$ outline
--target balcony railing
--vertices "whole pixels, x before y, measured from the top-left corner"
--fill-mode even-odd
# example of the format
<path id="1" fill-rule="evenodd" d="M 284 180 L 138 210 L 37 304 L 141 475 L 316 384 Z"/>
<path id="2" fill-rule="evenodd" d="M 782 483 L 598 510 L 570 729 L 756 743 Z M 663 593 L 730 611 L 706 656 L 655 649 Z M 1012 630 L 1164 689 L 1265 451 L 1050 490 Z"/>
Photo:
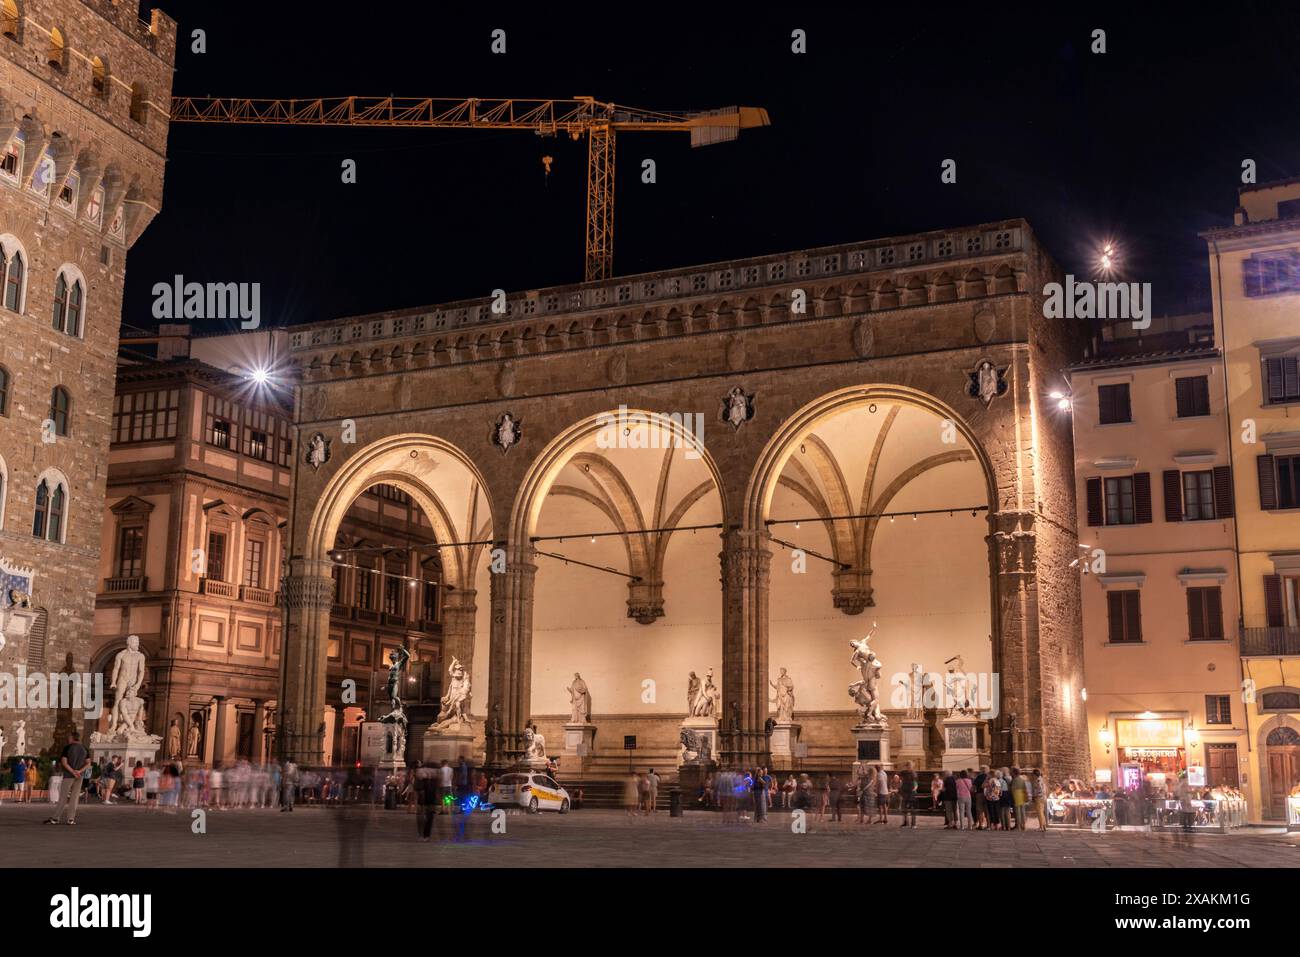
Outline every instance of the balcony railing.
<path id="1" fill-rule="evenodd" d="M 221 597 L 233 599 L 237 597 L 237 588 L 235 584 L 204 577 L 200 579 L 202 593 L 216 597 Z"/>
<path id="2" fill-rule="evenodd" d="M 1248 657 L 1300 656 L 1300 627 L 1294 626 L 1282 627 L 1242 627 L 1241 632 L 1241 656 Z"/>
<path id="3" fill-rule="evenodd" d="M 104 592 L 109 593 L 126 593 L 147 591 L 147 576 L 136 576 L 132 577 L 121 577 L 104 579 Z"/>
<path id="4" fill-rule="evenodd" d="M 241 586 L 241 598 L 245 601 L 269 605 L 274 603 L 274 596 L 272 592 L 265 589 L 248 586 Z"/>

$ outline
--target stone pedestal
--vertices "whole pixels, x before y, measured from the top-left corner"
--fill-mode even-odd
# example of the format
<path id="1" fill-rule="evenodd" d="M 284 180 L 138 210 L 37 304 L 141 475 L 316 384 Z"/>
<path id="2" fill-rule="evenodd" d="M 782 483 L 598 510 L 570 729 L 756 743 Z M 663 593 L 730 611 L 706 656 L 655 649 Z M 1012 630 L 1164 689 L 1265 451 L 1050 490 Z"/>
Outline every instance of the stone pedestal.
<path id="1" fill-rule="evenodd" d="M 378 762 L 378 768 L 384 771 L 391 772 L 404 769 L 406 765 L 405 750 L 405 741 L 399 740 L 401 736 L 394 724 L 384 724 L 383 728 L 387 732 L 384 737 L 384 748 Z"/>
<path id="2" fill-rule="evenodd" d="M 941 766 L 944 771 L 953 771 L 971 768 L 978 768 L 983 761 L 979 747 L 979 729 L 983 722 L 976 715 L 950 715 L 943 720 L 944 751 Z"/>
<path id="3" fill-rule="evenodd" d="M 424 733 L 422 741 L 421 760 L 423 764 L 437 766 L 443 760 L 454 766 L 463 757 L 473 762 L 474 757 L 473 752 L 474 735 L 469 724 L 462 728 L 437 731 L 430 729 Z"/>
<path id="4" fill-rule="evenodd" d="M 892 769 L 888 726 L 884 724 L 861 724 L 852 728 L 856 743 L 856 759 L 853 766 L 854 779 L 859 777 L 867 765 L 881 764 L 885 769 Z"/>
<path id="5" fill-rule="evenodd" d="M 899 763 L 909 761 L 913 763 L 914 768 L 923 768 L 926 758 L 927 722 L 924 717 L 901 719 L 901 743 L 896 758 Z"/>
<path id="6" fill-rule="evenodd" d="M 796 755 L 795 747 L 799 740 L 801 729 L 800 725 L 790 722 L 778 722 L 773 728 L 769 744 L 773 768 L 779 770 L 788 770 L 793 768 Z"/>
<path id="7" fill-rule="evenodd" d="M 133 743 L 129 742 L 102 741 L 91 743 L 88 748 L 93 761 L 102 768 L 115 756 L 121 756 L 126 774 L 125 780 L 130 781 L 130 772 L 134 767 L 137 760 L 142 761 L 146 767 L 153 763 L 160 748 L 162 742 L 137 741 Z"/>
<path id="8" fill-rule="evenodd" d="M 679 761 L 679 768 L 691 765 L 716 765 L 719 753 L 719 736 L 717 719 L 709 717 L 687 717 L 681 724 L 681 730 L 693 732 L 701 742 L 700 749 L 692 753 L 687 751 L 684 744 Z"/>
<path id="9" fill-rule="evenodd" d="M 588 721 L 583 723 L 568 723 L 564 725 L 564 740 L 563 757 L 568 759 L 566 763 L 570 767 L 582 767 L 594 752 L 594 740 L 596 732 L 596 726 Z"/>

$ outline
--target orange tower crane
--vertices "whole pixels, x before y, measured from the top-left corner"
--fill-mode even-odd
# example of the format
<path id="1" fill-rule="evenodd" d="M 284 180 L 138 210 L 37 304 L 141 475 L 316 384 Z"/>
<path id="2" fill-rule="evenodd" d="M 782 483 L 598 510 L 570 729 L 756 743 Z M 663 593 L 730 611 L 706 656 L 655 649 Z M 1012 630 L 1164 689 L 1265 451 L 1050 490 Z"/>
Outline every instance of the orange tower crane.
<path id="1" fill-rule="evenodd" d="M 585 280 L 601 280 L 612 276 L 616 133 L 621 132 L 688 132 L 693 148 L 735 140 L 741 130 L 770 125 L 766 109 L 753 107 L 730 107 L 709 111 L 659 112 L 636 109 L 583 97 L 568 99 L 475 99 L 356 97 L 305 99 L 271 99 L 174 97 L 170 116 L 173 122 L 381 127 L 418 127 L 456 129 L 529 130 L 539 135 L 567 134 L 574 140 L 587 136 L 588 159 Z"/>

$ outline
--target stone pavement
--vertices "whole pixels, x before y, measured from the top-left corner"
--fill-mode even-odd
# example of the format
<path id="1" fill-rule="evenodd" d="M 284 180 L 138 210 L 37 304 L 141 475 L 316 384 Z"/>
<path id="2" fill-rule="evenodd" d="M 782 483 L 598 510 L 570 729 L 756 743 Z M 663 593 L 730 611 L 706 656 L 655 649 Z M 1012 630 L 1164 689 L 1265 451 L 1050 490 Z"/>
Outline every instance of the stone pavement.
<path id="1" fill-rule="evenodd" d="M 681 820 L 661 812 L 653 818 L 631 818 L 621 811 L 586 810 L 567 815 L 508 813 L 505 834 L 492 834 L 487 813 L 474 814 L 464 843 L 453 843 L 451 821 L 437 817 L 434 843 L 417 842 L 415 816 L 405 811 L 361 810 L 345 814 L 334 808 L 300 807 L 291 814 L 270 810 L 208 810 L 205 834 L 192 834 L 190 811 L 171 814 L 129 806 L 81 805 L 76 827 L 43 825 L 51 806 L 4 803 L 0 808 L 0 840 L 6 867 L 118 867 L 129 861 L 134 866 L 227 867 L 445 866 L 466 867 L 709 867 L 714 866 L 901 867 L 1196 867 L 1223 868 L 1300 866 L 1300 835 L 1251 828 L 1227 835 L 1195 835 L 1187 842 L 1178 834 L 1062 832 L 946 832 L 937 819 L 923 819 L 919 828 L 808 820 L 808 833 L 792 833 L 790 812 L 773 812 L 765 825 L 725 824 L 718 813 L 690 812 Z"/>

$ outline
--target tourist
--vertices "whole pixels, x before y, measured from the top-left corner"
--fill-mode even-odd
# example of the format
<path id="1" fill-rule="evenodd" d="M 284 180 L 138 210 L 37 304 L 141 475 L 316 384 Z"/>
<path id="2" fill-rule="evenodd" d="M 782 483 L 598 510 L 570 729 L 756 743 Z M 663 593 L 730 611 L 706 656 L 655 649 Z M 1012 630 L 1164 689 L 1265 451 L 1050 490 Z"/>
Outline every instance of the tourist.
<path id="1" fill-rule="evenodd" d="M 1016 825 L 1017 829 L 1023 833 L 1026 829 L 1027 806 L 1030 800 L 1030 787 L 1028 778 L 1021 774 L 1020 769 L 1013 767 L 1011 788 Z"/>
<path id="2" fill-rule="evenodd" d="M 650 768 L 646 777 L 648 793 L 648 809 L 649 813 L 654 814 L 657 810 L 657 800 L 661 779 L 654 769 Z"/>
<path id="3" fill-rule="evenodd" d="M 103 804 L 112 804 L 112 798 L 114 768 L 111 758 L 100 766 L 99 774 L 95 784 L 97 796 Z"/>
<path id="4" fill-rule="evenodd" d="M 797 783 L 793 774 L 790 774 L 782 786 L 782 791 L 781 796 L 783 809 L 791 809 L 794 805 L 795 794 L 797 787 Z"/>
<path id="5" fill-rule="evenodd" d="M 1011 777 L 1009 768 L 1001 768 L 998 773 L 999 778 L 1000 796 L 998 806 L 1000 824 L 1003 831 L 1012 830 L 1013 798 L 1011 791 Z"/>
<path id="6" fill-rule="evenodd" d="M 634 817 L 638 814 L 640 807 L 640 779 L 638 775 L 630 772 L 624 782 L 624 803 L 628 816 Z"/>
<path id="7" fill-rule="evenodd" d="M 226 775 L 222 768 L 220 761 L 215 761 L 208 775 L 208 785 L 210 806 L 217 809 L 223 808 L 225 800 L 224 792 L 226 783 L 225 779 Z"/>
<path id="8" fill-rule="evenodd" d="M 984 793 L 984 784 L 987 779 L 989 770 L 987 765 L 981 765 L 977 774 L 973 776 L 972 789 L 974 801 L 974 817 L 977 828 L 983 830 L 989 827 L 987 802 Z"/>
<path id="9" fill-rule="evenodd" d="M 68 734 L 67 743 L 62 752 L 58 765 L 64 775 L 59 797 L 59 815 L 47 819 L 45 823 L 75 825 L 77 808 L 82 790 L 80 784 L 84 771 L 90 767 L 90 759 L 85 747 L 81 745 L 79 732 L 72 731 Z"/>
<path id="10" fill-rule="evenodd" d="M 992 771 L 986 775 L 983 787 L 983 792 L 987 813 L 989 830 L 997 830 L 1000 825 L 999 809 L 1001 794 L 1001 785 L 998 772 Z"/>
<path id="11" fill-rule="evenodd" d="M 831 798 L 830 781 L 830 776 L 824 777 L 818 790 L 818 807 L 816 820 L 821 821 L 825 819 L 825 815 L 830 809 Z"/>
<path id="12" fill-rule="evenodd" d="M 957 829 L 974 829 L 974 819 L 972 813 L 973 780 L 969 771 L 960 771 L 954 782 L 957 795 Z"/>
<path id="13" fill-rule="evenodd" d="M 702 807 L 708 809 L 714 806 L 717 783 L 717 779 L 711 771 L 706 777 L 702 786 L 700 798 Z"/>
<path id="14" fill-rule="evenodd" d="M 436 813 L 451 813 L 451 807 L 454 783 L 454 773 L 447 760 L 443 759 L 437 769 L 437 778 L 435 783 L 437 788 L 436 797 L 437 802 Z M 418 762 L 415 768 L 419 768 Z"/>
<path id="15" fill-rule="evenodd" d="M 161 779 L 161 775 L 156 765 L 150 765 L 146 773 L 145 782 L 145 790 L 146 806 L 150 808 L 156 808 L 158 804 L 158 795 Z"/>
<path id="16" fill-rule="evenodd" d="M 294 807 L 295 791 L 299 775 L 297 765 L 291 760 L 286 760 L 283 771 L 282 780 L 281 812 L 292 812 Z"/>
<path id="17" fill-rule="evenodd" d="M 139 806 L 144 805 L 144 789 L 146 772 L 142 761 L 137 759 L 135 766 L 132 770 L 132 801 Z"/>
<path id="18" fill-rule="evenodd" d="M 765 823 L 767 818 L 767 810 L 771 784 L 771 779 L 766 776 L 765 769 L 760 768 L 753 773 L 751 788 L 754 805 L 754 823 Z"/>
<path id="19" fill-rule="evenodd" d="M 441 787 L 435 777 L 435 768 L 423 765 L 416 759 L 414 775 L 419 811 L 417 819 L 417 833 L 422 842 L 430 842 L 431 834 L 438 797 Z M 441 767 L 446 767 L 446 761 L 442 761 Z"/>
<path id="20" fill-rule="evenodd" d="M 648 816 L 650 812 L 651 802 L 651 785 L 647 774 L 642 774 L 638 776 L 638 783 L 639 801 L 638 808 L 641 813 Z"/>
<path id="21" fill-rule="evenodd" d="M 931 776 L 931 785 L 932 809 L 939 810 L 943 804 L 941 798 L 943 786 L 942 774 L 937 772 Z"/>
<path id="22" fill-rule="evenodd" d="M 468 810 L 473 778 L 473 770 L 466 757 L 462 754 L 458 761 L 455 771 L 455 785 L 457 802 L 463 809 Z M 572 806 L 576 808 L 577 804 L 576 799 Z"/>
<path id="23" fill-rule="evenodd" d="M 903 819 L 902 827 L 908 827 L 910 818 L 910 827 L 914 829 L 917 825 L 917 778 L 911 762 L 904 763 L 904 768 L 900 776 L 900 803 Z"/>
<path id="24" fill-rule="evenodd" d="M 878 780 L 873 768 L 868 765 L 863 770 L 857 781 L 857 786 L 858 824 L 871 823 L 871 816 L 876 804 Z"/>
<path id="25" fill-rule="evenodd" d="M 28 758 L 26 764 L 27 769 L 25 791 L 26 803 L 31 803 L 34 790 L 40 789 L 41 783 L 41 776 L 39 768 L 34 759 Z"/>
<path id="26" fill-rule="evenodd" d="M 890 779 L 882 764 L 876 764 L 877 790 L 877 799 L 878 819 L 873 823 L 888 824 L 888 813 L 890 798 Z"/>
<path id="27" fill-rule="evenodd" d="M 1046 802 L 1046 783 L 1039 769 L 1034 768 L 1030 782 L 1030 796 L 1040 831 L 1045 831 L 1047 827 Z"/>
<path id="28" fill-rule="evenodd" d="M 956 813 L 957 791 L 954 775 L 950 772 L 943 772 L 941 779 L 940 800 L 943 809 L 945 822 L 944 829 L 956 829 L 957 823 Z"/>
<path id="29" fill-rule="evenodd" d="M 19 758 L 15 763 L 13 771 L 13 787 L 15 794 L 15 803 L 22 803 L 24 791 L 26 785 L 27 765 L 25 759 Z"/>
<path id="30" fill-rule="evenodd" d="M 844 794 L 843 782 L 834 774 L 832 773 L 827 776 L 824 792 L 824 799 L 831 813 L 833 821 L 842 821 L 842 806 Z"/>
<path id="31" fill-rule="evenodd" d="M 584 801 L 584 792 L 582 786 L 577 786 L 572 793 L 571 810 L 578 810 L 582 808 Z"/>

